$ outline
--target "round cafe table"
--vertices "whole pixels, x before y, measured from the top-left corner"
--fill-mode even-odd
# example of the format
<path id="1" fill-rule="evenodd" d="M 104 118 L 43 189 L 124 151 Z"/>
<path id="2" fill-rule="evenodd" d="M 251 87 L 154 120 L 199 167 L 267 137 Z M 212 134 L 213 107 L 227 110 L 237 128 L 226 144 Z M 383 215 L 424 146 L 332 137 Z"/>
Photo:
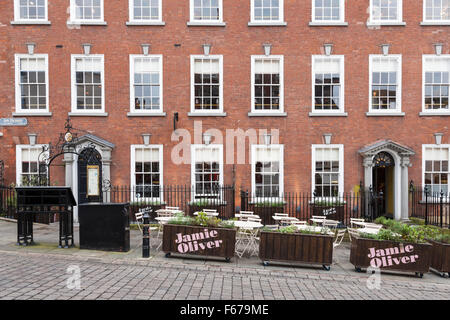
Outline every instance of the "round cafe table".
<path id="1" fill-rule="evenodd" d="M 262 228 L 264 225 L 258 222 L 250 221 L 233 221 L 234 225 L 239 228 L 252 229 L 258 228 Z"/>

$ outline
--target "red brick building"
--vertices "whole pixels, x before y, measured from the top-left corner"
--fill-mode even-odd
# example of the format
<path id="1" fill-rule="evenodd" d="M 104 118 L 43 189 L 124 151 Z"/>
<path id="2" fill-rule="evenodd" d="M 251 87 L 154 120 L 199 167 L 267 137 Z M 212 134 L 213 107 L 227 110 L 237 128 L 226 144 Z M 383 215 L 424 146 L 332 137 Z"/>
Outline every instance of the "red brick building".
<path id="1" fill-rule="evenodd" d="M 280 195 L 284 191 L 315 192 L 324 197 L 354 190 L 361 184 L 385 191 L 390 212 L 398 218 L 407 216 L 407 187 L 410 181 L 448 192 L 449 131 L 450 11 L 448 1 L 377 0 L 333 1 L 233 0 L 184 1 L 166 0 L 35 0 L 19 1 L 9 0 L 0 2 L 0 119 L 0 158 L 4 161 L 6 183 L 20 183 L 38 172 L 35 146 L 57 141 L 68 115 L 73 126 L 82 130 L 80 144 L 93 142 L 103 163 L 101 175 L 115 185 L 148 186 L 190 184 L 197 186 L 199 194 L 208 192 L 213 184 L 233 184 L 252 190 L 257 197 L 268 198 Z M 189 130 L 193 137 L 195 121 L 201 121 L 202 129 L 193 144 L 203 144 L 202 133 L 222 133 L 224 142 L 213 138 L 211 145 L 193 147 L 190 157 L 198 166 L 174 161 L 172 153 L 179 142 L 173 128 Z M 226 160 L 237 150 L 226 143 L 226 129 L 239 129 L 245 131 L 272 130 L 272 147 L 266 147 L 264 139 L 245 143 L 246 157 L 244 164 Z M 51 165 L 51 184 L 72 185 L 78 197 L 79 170 L 76 156 L 65 155 Z M 8 126 L 7 119 L 27 119 L 24 126 Z M 142 134 L 151 134 L 149 145 L 144 144 Z M 155 197 L 150 190 L 146 197 Z"/>

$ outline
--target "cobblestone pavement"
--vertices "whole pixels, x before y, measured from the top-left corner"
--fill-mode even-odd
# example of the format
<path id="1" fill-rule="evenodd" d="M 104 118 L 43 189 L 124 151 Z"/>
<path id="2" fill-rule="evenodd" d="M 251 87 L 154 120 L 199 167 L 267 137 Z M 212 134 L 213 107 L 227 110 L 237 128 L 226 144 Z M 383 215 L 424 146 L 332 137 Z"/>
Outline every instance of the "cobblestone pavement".
<path id="1" fill-rule="evenodd" d="M 429 272 L 421 279 L 406 275 L 381 274 L 380 289 L 370 289 L 367 282 L 374 277 L 364 273 L 355 273 L 348 261 L 348 246 L 336 251 L 332 270 L 328 272 L 319 268 L 295 268 L 291 266 L 275 266 L 263 267 L 258 259 L 254 258 L 235 259 L 230 263 L 192 259 L 164 258 L 160 252 L 147 259 L 140 259 L 139 234 L 134 234 L 132 244 L 133 250 L 126 254 L 74 249 L 58 249 L 55 241 L 25 248 L 15 246 L 13 237 L 15 224 L 0 222 L 0 300 L 19 299 L 42 299 L 47 300 L 86 299 L 108 299 L 201 300 L 218 299 L 243 300 L 263 299 L 267 300 L 280 299 L 385 299 L 389 300 L 406 299 L 410 300 L 439 299 L 448 300 L 450 296 L 450 281 Z M 68 289 L 68 279 L 74 274 L 69 272 L 71 265 L 80 269 L 80 288 Z M 35 231 L 36 238 L 47 239 L 46 235 L 54 238 L 53 226 L 36 226 Z"/>

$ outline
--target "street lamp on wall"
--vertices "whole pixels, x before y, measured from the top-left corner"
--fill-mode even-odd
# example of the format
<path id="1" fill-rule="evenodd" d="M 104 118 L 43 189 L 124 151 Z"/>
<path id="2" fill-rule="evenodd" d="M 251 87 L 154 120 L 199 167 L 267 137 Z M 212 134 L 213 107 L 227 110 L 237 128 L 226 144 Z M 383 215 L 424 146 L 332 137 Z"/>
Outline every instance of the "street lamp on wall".
<path id="1" fill-rule="evenodd" d="M 203 136 L 203 141 L 205 145 L 209 145 L 211 142 L 212 135 L 208 133 L 204 133 Z"/>
<path id="2" fill-rule="evenodd" d="M 327 55 L 328 56 L 332 54 L 333 44 L 331 43 L 326 43 L 322 46 L 324 46 L 325 55 Z"/>
<path id="3" fill-rule="evenodd" d="M 436 145 L 440 145 L 442 142 L 443 133 L 436 133 L 434 134 L 435 138 L 435 143 Z"/>
<path id="4" fill-rule="evenodd" d="M 272 44 L 268 43 L 265 43 L 261 46 L 263 46 L 265 56 L 269 56 L 271 53 Z"/>
<path id="5" fill-rule="evenodd" d="M 83 51 L 85 55 L 89 55 L 90 53 L 90 52 L 92 45 L 89 43 L 84 43 L 83 45 L 82 43 L 83 49 Z"/>
<path id="6" fill-rule="evenodd" d="M 390 45 L 388 44 L 381 44 L 380 46 L 382 49 L 382 54 L 385 56 L 389 54 Z"/>
<path id="7" fill-rule="evenodd" d="M 150 143 L 151 134 L 149 133 L 144 133 L 143 135 L 142 133 L 142 137 L 143 139 L 144 145 L 148 146 Z"/>
<path id="8" fill-rule="evenodd" d="M 149 53 L 150 48 L 150 44 L 141 44 L 143 55 L 147 56 Z"/>
<path id="9" fill-rule="evenodd" d="M 325 133 L 327 134 L 323 134 L 323 136 L 325 144 L 329 145 L 330 143 L 331 145 L 332 134 L 330 133 Z"/>
<path id="10" fill-rule="evenodd" d="M 272 136 L 271 134 L 264 134 L 263 137 L 265 145 L 269 145 L 271 144 L 271 140 Z"/>
<path id="11" fill-rule="evenodd" d="M 434 43 L 433 45 L 435 48 L 435 54 L 439 56 L 440 55 L 442 54 L 443 44 L 441 43 Z"/>
<path id="12" fill-rule="evenodd" d="M 206 55 L 207 57 L 210 53 L 212 45 L 210 44 L 206 44 L 206 43 L 202 45 L 205 57 Z"/>
<path id="13" fill-rule="evenodd" d="M 34 53 L 34 51 L 36 44 L 32 42 L 28 42 L 30 43 L 26 43 L 27 49 L 29 55 L 33 55 Z"/>
<path id="14" fill-rule="evenodd" d="M 31 145 L 35 145 L 37 140 L 37 134 L 35 133 L 28 133 L 29 143 Z"/>

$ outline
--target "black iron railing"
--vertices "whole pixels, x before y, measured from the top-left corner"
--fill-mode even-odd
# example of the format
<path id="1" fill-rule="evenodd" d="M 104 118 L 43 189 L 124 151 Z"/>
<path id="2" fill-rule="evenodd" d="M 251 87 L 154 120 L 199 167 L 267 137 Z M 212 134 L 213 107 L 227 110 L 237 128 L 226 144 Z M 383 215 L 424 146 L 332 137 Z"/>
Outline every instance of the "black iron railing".
<path id="1" fill-rule="evenodd" d="M 410 212 L 408 216 L 423 219 L 427 225 L 432 225 L 444 228 L 450 228 L 450 193 L 443 190 L 437 191 L 436 190 L 432 191 L 430 187 L 415 186 L 411 182 L 409 193 L 409 208 Z"/>
<path id="2" fill-rule="evenodd" d="M 17 217 L 16 212 L 17 204 L 17 200 L 15 188 L 11 186 L 1 186 L 0 184 L 0 216 L 3 217 L 7 218 L 16 219 Z"/>

